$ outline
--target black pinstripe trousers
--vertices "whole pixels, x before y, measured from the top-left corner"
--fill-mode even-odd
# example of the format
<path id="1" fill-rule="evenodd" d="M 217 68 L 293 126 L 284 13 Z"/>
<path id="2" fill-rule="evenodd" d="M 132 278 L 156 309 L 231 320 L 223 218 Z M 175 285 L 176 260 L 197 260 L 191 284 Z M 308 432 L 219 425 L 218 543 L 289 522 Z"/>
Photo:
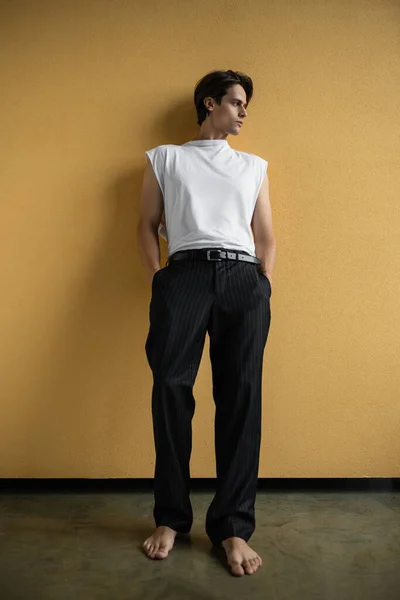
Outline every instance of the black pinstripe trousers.
<path id="1" fill-rule="evenodd" d="M 206 533 L 215 546 L 228 537 L 237 536 L 247 541 L 255 530 L 255 503 L 260 453 L 263 356 L 270 325 L 270 307 L 271 285 L 257 264 L 231 260 L 211 261 L 188 259 L 169 263 L 154 274 L 150 307 L 150 326 L 145 348 L 148 361 L 153 374 L 152 407 L 153 427 L 156 455 L 154 483 L 154 518 L 157 526 L 166 525 L 181 533 L 188 533 L 192 527 L 193 513 L 190 498 L 190 459 L 192 447 L 192 420 L 195 408 L 193 388 L 200 363 L 207 331 L 210 339 L 210 357 L 212 369 L 213 395 L 216 408 L 214 434 L 217 479 L 216 492 L 206 515 Z"/>

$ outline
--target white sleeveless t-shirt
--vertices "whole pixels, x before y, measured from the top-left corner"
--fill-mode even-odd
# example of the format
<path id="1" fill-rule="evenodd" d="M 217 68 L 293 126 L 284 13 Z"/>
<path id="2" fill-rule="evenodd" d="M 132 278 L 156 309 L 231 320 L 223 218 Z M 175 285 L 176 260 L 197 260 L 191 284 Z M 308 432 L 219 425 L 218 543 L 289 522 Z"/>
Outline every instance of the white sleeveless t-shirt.
<path id="1" fill-rule="evenodd" d="M 144 152 L 151 163 L 163 195 L 164 203 L 165 227 L 161 224 L 158 232 L 168 242 L 168 257 L 180 250 L 208 248 L 225 248 L 239 251 L 243 250 L 255 257 L 255 247 L 251 223 L 258 194 L 267 171 L 268 162 L 255 154 L 235 150 L 230 147 L 227 140 L 193 140 L 181 145 L 167 144 L 158 146 Z"/>

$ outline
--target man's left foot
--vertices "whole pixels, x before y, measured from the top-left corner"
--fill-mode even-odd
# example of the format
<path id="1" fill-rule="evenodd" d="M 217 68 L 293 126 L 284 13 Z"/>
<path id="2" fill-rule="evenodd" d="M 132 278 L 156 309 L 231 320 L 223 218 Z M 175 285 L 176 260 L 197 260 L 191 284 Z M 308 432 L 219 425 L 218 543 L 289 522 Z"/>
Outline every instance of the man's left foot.
<path id="1" fill-rule="evenodd" d="M 248 545 L 242 538 L 236 537 L 231 537 L 222 541 L 222 545 L 226 551 L 227 561 L 231 569 L 233 575 L 240 576 L 244 575 L 245 573 L 249 575 L 255 573 L 262 564 L 262 558 L 253 550 Z"/>

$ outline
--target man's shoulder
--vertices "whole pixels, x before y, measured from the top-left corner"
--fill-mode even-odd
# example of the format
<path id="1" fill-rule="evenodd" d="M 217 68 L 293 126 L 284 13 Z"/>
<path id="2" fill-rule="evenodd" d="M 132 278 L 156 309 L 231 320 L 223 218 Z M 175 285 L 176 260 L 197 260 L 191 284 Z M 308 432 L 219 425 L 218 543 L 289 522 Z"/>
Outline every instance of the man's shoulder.
<path id="1" fill-rule="evenodd" d="M 255 160 L 261 159 L 262 158 L 258 155 L 254 153 L 245 151 L 237 151 L 241 154 Z"/>
<path id="2" fill-rule="evenodd" d="M 235 150 L 235 151 L 247 164 L 252 165 L 262 165 L 267 161 L 260 156 L 254 153 L 246 151 L 241 151 Z"/>
<path id="3" fill-rule="evenodd" d="M 165 143 L 167 144 L 162 144 L 155 147 L 158 148 L 165 149 L 174 148 L 179 148 L 182 146 L 175 144 Z"/>

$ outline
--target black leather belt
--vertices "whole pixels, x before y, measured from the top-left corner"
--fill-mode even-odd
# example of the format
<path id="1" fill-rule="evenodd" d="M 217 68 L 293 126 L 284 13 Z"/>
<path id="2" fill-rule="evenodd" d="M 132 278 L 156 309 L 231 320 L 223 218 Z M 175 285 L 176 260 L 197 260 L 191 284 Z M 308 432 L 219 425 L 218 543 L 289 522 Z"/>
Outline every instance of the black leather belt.
<path id="1" fill-rule="evenodd" d="M 169 257 L 167 261 L 167 265 L 171 262 L 177 260 L 193 259 L 198 260 L 217 261 L 228 260 L 243 261 L 258 264 L 262 263 L 258 258 L 250 255 L 234 251 L 215 249 L 192 249 L 190 250 L 178 251 Z"/>

